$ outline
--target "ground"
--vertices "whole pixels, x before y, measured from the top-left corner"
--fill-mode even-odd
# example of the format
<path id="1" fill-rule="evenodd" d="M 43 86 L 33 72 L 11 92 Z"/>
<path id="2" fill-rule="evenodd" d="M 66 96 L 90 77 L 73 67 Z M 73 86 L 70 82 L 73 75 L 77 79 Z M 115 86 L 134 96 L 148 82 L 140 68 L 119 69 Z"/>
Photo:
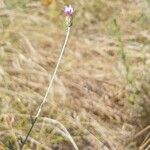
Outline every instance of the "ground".
<path id="1" fill-rule="evenodd" d="M 44 149 L 61 150 L 73 150 L 74 148 L 65 129 L 67 129 L 80 150 L 135 150 L 139 149 L 144 150 L 149 149 L 150 121 L 149 117 L 150 113 L 150 37 L 150 0 L 140 0 L 93 0 L 95 1 L 82 0 L 78 1 L 64 0 L 56 1 L 20 0 L 1 0 L 0 19 L 0 105 L 0 149 L 19 149 L 20 139 L 25 137 L 31 125 L 32 118 L 37 112 L 38 107 L 42 101 L 59 56 L 61 48 L 65 38 L 66 32 L 66 28 L 64 24 L 65 16 L 63 13 L 64 6 L 71 3 L 75 10 L 71 31 L 68 43 L 52 88 L 47 100 L 29 138 L 24 150 Z"/>

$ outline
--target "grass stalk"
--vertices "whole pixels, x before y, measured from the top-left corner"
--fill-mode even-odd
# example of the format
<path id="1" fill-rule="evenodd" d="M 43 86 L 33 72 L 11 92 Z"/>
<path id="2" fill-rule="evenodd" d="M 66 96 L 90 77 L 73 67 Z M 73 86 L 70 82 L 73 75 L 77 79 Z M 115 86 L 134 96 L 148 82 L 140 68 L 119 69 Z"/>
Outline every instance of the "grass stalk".
<path id="1" fill-rule="evenodd" d="M 67 44 L 70 32 L 71 27 L 69 25 L 67 28 L 67 32 L 65 40 L 62 48 L 61 51 L 60 55 L 58 60 L 54 71 L 49 83 L 49 85 L 47 89 L 44 97 L 41 104 L 40 105 L 38 109 L 37 113 L 34 118 L 33 120 L 32 118 L 32 124 L 24 140 L 23 139 L 20 146 L 20 150 L 22 150 L 27 141 L 30 134 L 38 118 L 39 117 L 42 110 L 44 104 L 46 103 L 48 95 L 50 94 L 50 91 L 52 87 L 54 80 L 60 64 L 61 60 L 65 50 L 65 48 Z M 75 150 L 78 150 L 78 148 L 76 144 L 71 136 L 65 127 L 64 127 L 67 132 L 67 135 L 69 135 L 68 137 L 71 142 L 73 145 L 74 146 Z"/>

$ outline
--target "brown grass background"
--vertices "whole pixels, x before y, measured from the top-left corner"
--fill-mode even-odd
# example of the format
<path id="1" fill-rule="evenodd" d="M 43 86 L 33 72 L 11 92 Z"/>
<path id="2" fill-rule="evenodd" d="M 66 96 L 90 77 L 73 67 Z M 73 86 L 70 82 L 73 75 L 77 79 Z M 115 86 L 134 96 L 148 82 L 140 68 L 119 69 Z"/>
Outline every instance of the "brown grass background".
<path id="1" fill-rule="evenodd" d="M 43 117 L 52 118 L 62 123 L 68 130 L 74 139 L 80 150 L 130 150 L 145 149 L 149 150 L 150 140 L 149 141 L 150 129 L 150 58 L 150 0 L 80 0 L 76 1 L 70 0 L 51 1 L 25 0 L 0 0 L 0 19 L 0 149 L 5 150 L 10 148 L 12 144 L 14 149 L 18 149 L 19 137 L 25 136 L 31 124 L 30 118 L 36 114 L 38 106 L 41 102 L 48 85 L 49 77 L 52 73 L 56 64 L 65 35 L 64 17 L 63 10 L 64 6 L 71 3 L 75 10 L 73 24 L 70 38 L 50 95 L 47 102 L 42 111 L 41 117 L 35 126 L 31 135 L 24 149 L 29 150 L 51 149 L 56 150 L 73 150 L 72 146 L 68 140 L 60 134 L 57 126 L 42 120 Z M 123 51 L 125 59 L 120 55 Z M 130 79 L 133 83 L 128 83 Z"/>

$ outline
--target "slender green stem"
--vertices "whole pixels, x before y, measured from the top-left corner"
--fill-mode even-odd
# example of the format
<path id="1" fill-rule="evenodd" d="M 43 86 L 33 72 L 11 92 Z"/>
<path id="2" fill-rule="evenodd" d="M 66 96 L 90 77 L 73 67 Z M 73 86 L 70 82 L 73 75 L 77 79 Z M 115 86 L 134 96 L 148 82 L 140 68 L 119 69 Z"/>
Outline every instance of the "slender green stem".
<path id="1" fill-rule="evenodd" d="M 33 128 L 35 123 L 36 123 L 37 119 L 36 117 L 33 121 L 31 126 L 24 140 L 24 142 L 23 140 L 20 146 L 20 150 L 22 150 L 27 141 L 30 134 Z"/>
<path id="2" fill-rule="evenodd" d="M 22 142 L 20 148 L 20 150 L 22 150 L 27 141 L 30 134 L 37 120 L 37 119 L 39 116 L 41 112 L 43 106 L 46 102 L 48 96 L 52 87 L 53 82 L 55 77 L 58 70 L 58 68 L 60 64 L 65 48 L 66 47 L 70 32 L 71 27 L 68 27 L 67 30 L 67 32 L 65 40 L 62 48 L 61 51 L 60 55 L 58 60 L 54 71 L 50 81 L 49 84 L 49 85 L 46 92 L 41 104 L 40 105 L 40 106 L 34 119 L 33 121 L 32 119 L 32 124 L 25 138 Z"/>

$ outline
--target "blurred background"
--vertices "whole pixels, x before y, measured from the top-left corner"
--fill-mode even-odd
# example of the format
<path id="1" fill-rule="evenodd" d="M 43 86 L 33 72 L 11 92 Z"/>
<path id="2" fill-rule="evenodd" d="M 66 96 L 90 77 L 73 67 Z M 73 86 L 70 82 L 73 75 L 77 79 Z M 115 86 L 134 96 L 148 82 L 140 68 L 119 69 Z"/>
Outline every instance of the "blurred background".
<path id="1" fill-rule="evenodd" d="M 46 90 L 51 76 L 53 72 L 66 34 L 65 17 L 63 10 L 65 5 L 71 4 L 75 11 L 73 18 L 73 24 L 69 41 L 51 92 L 48 98 L 47 103 L 43 108 L 41 116 L 34 128 L 24 149 L 27 150 L 39 150 L 43 149 L 62 150 L 74 150 L 72 145 L 65 135 L 63 135 L 59 127 L 52 123 L 44 121 L 44 117 L 50 118 L 58 121 L 64 125 L 68 130 L 78 146 L 82 150 L 150 150 L 150 138 L 150 0 L 76 0 L 78 1 L 69 0 L 0 0 L 0 149 L 3 150 L 9 149 L 13 150 L 19 149 L 20 137 L 24 138 L 31 125 L 31 116 L 36 115 L 37 109 L 41 102 Z"/>

